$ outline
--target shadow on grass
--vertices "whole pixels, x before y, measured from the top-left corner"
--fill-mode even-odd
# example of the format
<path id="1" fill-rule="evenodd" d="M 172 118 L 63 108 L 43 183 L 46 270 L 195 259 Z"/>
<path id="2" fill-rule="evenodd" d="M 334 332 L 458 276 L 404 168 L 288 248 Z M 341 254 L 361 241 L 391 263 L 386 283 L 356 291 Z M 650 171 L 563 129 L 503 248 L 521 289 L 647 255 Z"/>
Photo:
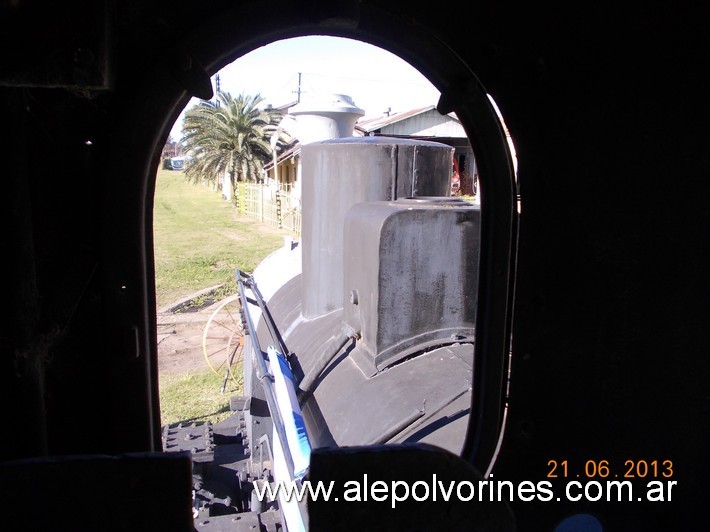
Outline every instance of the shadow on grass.
<path id="1" fill-rule="evenodd" d="M 181 423 L 193 423 L 198 422 L 211 421 L 214 425 L 215 421 L 211 418 L 219 417 L 221 418 L 221 414 L 231 413 L 230 409 L 228 404 L 224 406 L 213 412 L 169 423 L 166 425 L 172 426 L 177 425 Z M 224 419 L 230 416 L 225 416 L 227 417 L 220 419 L 220 421 Z"/>
<path id="2" fill-rule="evenodd" d="M 239 393 L 239 386 L 229 385 L 225 393 L 221 393 L 224 378 L 209 371 L 195 374 L 189 374 L 161 379 L 160 386 L 161 416 L 163 425 L 172 425 L 179 422 L 188 423 L 199 421 L 209 421 L 214 424 L 230 416 L 229 403 L 229 396 Z"/>

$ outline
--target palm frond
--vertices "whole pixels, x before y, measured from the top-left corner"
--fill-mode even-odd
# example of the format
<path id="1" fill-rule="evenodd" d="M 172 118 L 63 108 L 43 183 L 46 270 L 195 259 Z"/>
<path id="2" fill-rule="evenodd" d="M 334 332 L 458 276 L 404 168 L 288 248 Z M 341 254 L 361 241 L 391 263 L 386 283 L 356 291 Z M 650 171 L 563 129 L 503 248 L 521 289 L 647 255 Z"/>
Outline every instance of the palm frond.
<path id="1" fill-rule="evenodd" d="M 281 118 L 281 113 L 272 109 L 262 110 L 258 108 L 264 99 L 258 94 L 250 96 L 242 94 L 234 97 L 227 92 L 219 91 L 214 101 L 203 101 L 186 112 L 183 122 L 183 140 L 187 153 L 194 157 L 194 161 L 186 172 L 187 179 L 194 182 L 214 183 L 229 171 L 232 175 L 232 180 L 260 180 L 265 162 L 272 158 L 270 140 Z"/>

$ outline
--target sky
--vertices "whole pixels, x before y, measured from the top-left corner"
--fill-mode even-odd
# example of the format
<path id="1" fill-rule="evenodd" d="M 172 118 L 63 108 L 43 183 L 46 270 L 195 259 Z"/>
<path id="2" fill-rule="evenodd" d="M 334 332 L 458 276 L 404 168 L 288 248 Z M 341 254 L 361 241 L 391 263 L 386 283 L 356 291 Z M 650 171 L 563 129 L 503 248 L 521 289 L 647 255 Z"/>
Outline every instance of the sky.
<path id="1" fill-rule="evenodd" d="M 350 95 L 357 106 L 364 110 L 366 118 L 382 115 L 389 107 L 393 113 L 437 104 L 439 94 L 438 90 L 413 67 L 395 55 L 377 47 L 355 40 L 324 36 L 310 36 L 278 41 L 257 49 L 239 58 L 219 72 L 221 89 L 235 95 L 242 93 L 249 95 L 261 94 L 265 99 L 265 104 L 280 106 L 297 100 L 298 74 L 301 73 L 301 102 L 311 98 L 334 93 Z M 181 115 L 170 134 L 176 139 L 180 137 Z M 200 100 L 192 99 L 187 108 L 194 106 Z M 212 76 L 213 88 L 216 79 Z"/>

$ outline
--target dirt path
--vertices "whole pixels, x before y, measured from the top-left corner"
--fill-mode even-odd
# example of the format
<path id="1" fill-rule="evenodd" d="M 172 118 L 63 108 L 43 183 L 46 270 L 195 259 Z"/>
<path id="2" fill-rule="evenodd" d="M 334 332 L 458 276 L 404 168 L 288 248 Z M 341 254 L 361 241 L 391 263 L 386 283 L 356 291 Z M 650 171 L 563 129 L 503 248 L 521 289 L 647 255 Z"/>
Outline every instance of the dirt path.
<path id="1" fill-rule="evenodd" d="M 216 309 L 221 308 L 220 316 L 213 322 L 207 344 L 208 353 L 212 354 L 211 362 L 218 366 L 227 355 L 227 347 L 230 336 L 234 339 L 233 331 L 234 327 L 225 316 L 225 310 L 230 313 L 230 318 L 236 315 L 234 305 L 238 303 L 231 303 L 225 308 L 221 301 L 217 301 L 202 309 L 189 311 L 175 311 L 194 298 L 200 297 L 218 287 L 212 287 L 193 294 L 184 299 L 157 311 L 158 366 L 160 375 L 179 375 L 191 372 L 200 372 L 210 370 L 203 352 L 203 331 Z"/>
<path id="2" fill-rule="evenodd" d="M 209 369 L 203 356 L 202 343 L 203 329 L 211 313 L 203 312 L 196 312 L 192 313 L 176 314 L 166 313 L 158 314 L 157 322 L 158 356 L 159 375 L 177 375 L 195 371 L 201 371 Z"/>

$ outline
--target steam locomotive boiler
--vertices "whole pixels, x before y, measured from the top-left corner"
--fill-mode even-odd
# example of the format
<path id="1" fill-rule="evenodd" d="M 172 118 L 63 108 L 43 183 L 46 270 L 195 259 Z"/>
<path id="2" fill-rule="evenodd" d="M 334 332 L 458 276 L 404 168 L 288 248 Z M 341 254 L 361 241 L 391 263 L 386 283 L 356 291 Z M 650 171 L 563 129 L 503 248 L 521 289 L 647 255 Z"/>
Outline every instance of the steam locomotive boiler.
<path id="1" fill-rule="evenodd" d="M 267 504 L 245 494 L 265 482 L 300 481 L 307 476 L 309 450 L 316 448 L 413 442 L 433 444 L 458 455 L 464 443 L 471 400 L 478 271 L 479 207 L 450 196 L 452 147 L 432 142 L 370 137 L 337 139 L 302 146 L 302 242 L 284 246 L 261 263 L 252 276 L 238 272 L 244 331 L 244 397 L 232 400 L 236 416 L 212 429 L 227 441 L 236 427 L 243 457 L 229 466 L 237 470 L 236 497 L 219 499 L 221 510 L 197 492 L 197 517 L 209 515 L 213 524 L 216 514 L 248 509 L 251 517 L 293 530 L 307 529 L 307 512 L 302 504 L 282 499 Z M 211 466 L 206 465 L 199 486 L 208 486 Z M 219 442 L 208 445 L 218 462 Z"/>

